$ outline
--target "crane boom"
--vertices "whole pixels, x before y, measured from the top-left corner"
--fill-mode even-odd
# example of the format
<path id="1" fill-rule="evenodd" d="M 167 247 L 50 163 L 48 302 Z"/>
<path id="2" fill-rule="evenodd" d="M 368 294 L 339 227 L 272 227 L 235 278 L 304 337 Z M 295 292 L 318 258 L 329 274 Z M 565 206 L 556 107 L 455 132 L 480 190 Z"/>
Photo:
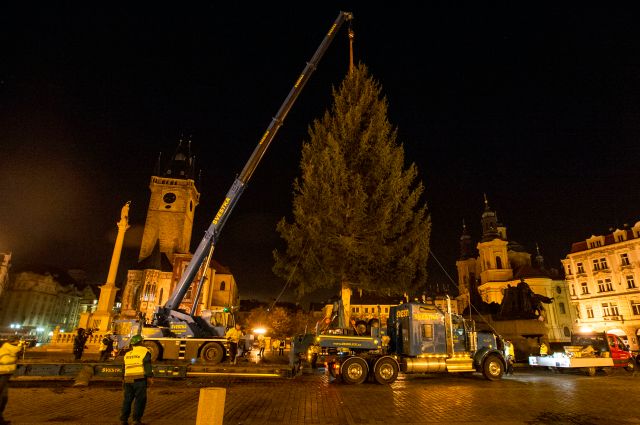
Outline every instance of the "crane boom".
<path id="1" fill-rule="evenodd" d="M 159 323 L 164 322 L 171 312 L 178 308 L 197 273 L 207 256 L 211 248 L 215 246 L 223 227 L 252 175 L 300 93 L 315 70 L 318 63 L 335 37 L 335 35 L 345 21 L 353 19 L 352 13 L 341 11 L 332 26 L 296 81 L 247 162 L 239 176 L 235 179 L 222 204 L 204 235 L 173 293 L 164 306 L 158 308 L 154 320 Z"/>

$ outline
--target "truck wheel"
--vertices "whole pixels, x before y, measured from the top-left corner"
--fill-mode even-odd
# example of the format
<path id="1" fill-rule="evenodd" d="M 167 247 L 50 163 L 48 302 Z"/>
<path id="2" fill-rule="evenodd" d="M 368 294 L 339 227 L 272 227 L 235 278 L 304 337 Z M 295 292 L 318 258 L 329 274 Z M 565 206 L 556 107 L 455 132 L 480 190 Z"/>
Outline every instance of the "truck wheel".
<path id="1" fill-rule="evenodd" d="M 214 365 L 219 363 L 222 361 L 224 354 L 224 349 L 219 343 L 215 342 L 210 342 L 205 344 L 202 348 L 200 353 L 200 357 L 204 362 L 209 363 Z"/>
<path id="2" fill-rule="evenodd" d="M 377 383 L 382 384 L 390 384 L 394 382 L 397 378 L 398 374 L 398 365 L 393 359 L 389 358 L 382 358 L 375 363 L 374 368 L 374 376 Z"/>
<path id="3" fill-rule="evenodd" d="M 148 350 L 151 355 L 151 361 L 156 361 L 160 356 L 160 351 L 161 351 L 159 346 L 156 342 L 152 341 L 143 341 L 142 345 Z"/>
<path id="4" fill-rule="evenodd" d="M 350 384 L 359 384 L 363 383 L 366 379 L 368 374 L 368 367 L 366 362 L 362 359 L 358 357 L 351 357 L 344 361 L 341 366 L 341 376 L 345 383 Z"/>
<path id="5" fill-rule="evenodd" d="M 503 364 L 497 356 L 493 354 L 489 354 L 485 359 L 483 363 L 483 374 L 486 379 L 493 381 L 501 379 L 504 372 L 504 368 Z"/>

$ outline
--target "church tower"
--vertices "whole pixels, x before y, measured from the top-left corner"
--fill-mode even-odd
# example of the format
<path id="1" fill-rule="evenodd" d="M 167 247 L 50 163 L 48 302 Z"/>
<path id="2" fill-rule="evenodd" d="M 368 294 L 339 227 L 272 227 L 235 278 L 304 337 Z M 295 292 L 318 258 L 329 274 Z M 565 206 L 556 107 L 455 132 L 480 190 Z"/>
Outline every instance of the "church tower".
<path id="1" fill-rule="evenodd" d="M 456 262 L 456 266 L 458 273 L 458 285 L 459 295 L 457 298 L 459 311 L 463 311 L 469 306 L 471 295 L 471 290 L 475 288 L 476 280 L 476 252 L 470 235 L 464 221 L 463 224 L 462 234 L 459 241 L 460 245 L 460 257 Z"/>
<path id="2" fill-rule="evenodd" d="M 508 243 L 506 235 L 506 228 L 498 222 L 497 215 L 489 206 L 486 194 L 484 198 L 485 208 L 481 218 L 482 230 L 482 234 L 481 241 L 476 245 L 479 253 L 478 262 L 480 273 L 480 283 L 479 290 L 486 302 L 501 302 L 502 296 L 503 282 L 509 281 L 513 279 L 513 271 L 510 266 L 508 254 Z"/>
<path id="3" fill-rule="evenodd" d="M 199 202 L 200 194 L 196 187 L 194 179 L 194 164 L 195 160 L 190 151 L 190 140 L 186 143 L 181 140 L 174 154 L 163 168 L 160 159 L 150 183 L 150 198 L 139 256 L 139 261 L 143 261 L 151 255 L 158 244 L 160 253 L 164 253 L 172 263 L 175 254 L 184 254 L 189 253 L 195 209 Z"/>

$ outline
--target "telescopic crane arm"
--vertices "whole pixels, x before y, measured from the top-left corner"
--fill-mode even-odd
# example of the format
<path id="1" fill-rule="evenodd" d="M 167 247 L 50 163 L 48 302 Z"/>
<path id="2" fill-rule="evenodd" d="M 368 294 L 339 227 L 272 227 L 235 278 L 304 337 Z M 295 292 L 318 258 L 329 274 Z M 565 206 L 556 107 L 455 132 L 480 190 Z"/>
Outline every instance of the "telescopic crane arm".
<path id="1" fill-rule="evenodd" d="M 198 246 L 190 262 L 181 277 L 174 292 L 163 307 L 159 307 L 156 313 L 155 321 L 162 325 L 170 315 L 171 311 L 177 310 L 198 271 L 204 263 L 209 253 L 216 244 L 222 229 L 252 175 L 300 93 L 304 87 L 340 28 L 345 21 L 353 20 L 353 13 L 341 11 L 323 40 L 295 83 L 275 116 L 269 125 L 240 174 L 235 180 L 226 195 L 222 204 Z"/>

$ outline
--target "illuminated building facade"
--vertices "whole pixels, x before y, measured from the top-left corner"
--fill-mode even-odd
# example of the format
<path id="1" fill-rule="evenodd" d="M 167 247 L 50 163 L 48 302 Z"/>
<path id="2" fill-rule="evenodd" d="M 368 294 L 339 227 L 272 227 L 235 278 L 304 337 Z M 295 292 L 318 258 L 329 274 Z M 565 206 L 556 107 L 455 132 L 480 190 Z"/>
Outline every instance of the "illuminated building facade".
<path id="1" fill-rule="evenodd" d="M 573 243 L 570 252 L 562 262 L 569 287 L 572 304 L 577 316 L 574 331 L 586 330 L 605 331 L 617 334 L 627 341 L 632 349 L 639 349 L 638 334 L 640 330 L 640 222 L 636 222 L 633 227 L 625 226 L 621 229 L 616 229 L 605 235 L 593 235 L 585 240 Z"/>

